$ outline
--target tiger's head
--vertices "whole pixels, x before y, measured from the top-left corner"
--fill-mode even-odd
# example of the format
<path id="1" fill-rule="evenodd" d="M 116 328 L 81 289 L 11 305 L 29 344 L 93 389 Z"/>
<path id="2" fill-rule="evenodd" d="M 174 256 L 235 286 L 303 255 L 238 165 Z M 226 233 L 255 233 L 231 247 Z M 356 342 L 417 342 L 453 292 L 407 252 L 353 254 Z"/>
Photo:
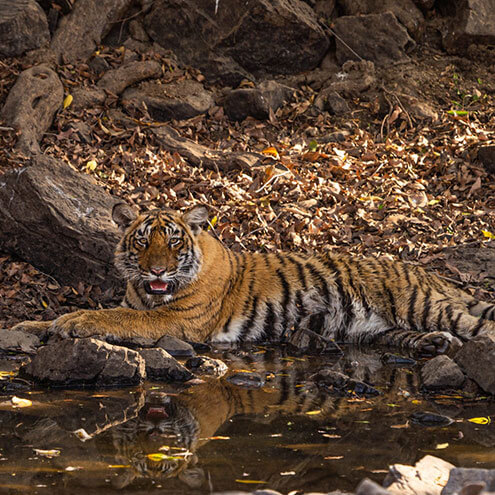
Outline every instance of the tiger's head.
<path id="1" fill-rule="evenodd" d="M 158 209 L 138 215 L 126 204 L 120 203 L 114 206 L 112 214 L 113 219 L 125 232 L 116 249 L 115 262 L 125 279 L 135 287 L 150 296 L 157 296 L 166 302 L 174 293 L 188 285 L 196 279 L 202 264 L 202 254 L 198 244 L 197 238 L 201 231 L 201 225 L 206 222 L 208 213 L 207 208 L 203 206 L 197 206 L 183 214 L 169 209 Z"/>

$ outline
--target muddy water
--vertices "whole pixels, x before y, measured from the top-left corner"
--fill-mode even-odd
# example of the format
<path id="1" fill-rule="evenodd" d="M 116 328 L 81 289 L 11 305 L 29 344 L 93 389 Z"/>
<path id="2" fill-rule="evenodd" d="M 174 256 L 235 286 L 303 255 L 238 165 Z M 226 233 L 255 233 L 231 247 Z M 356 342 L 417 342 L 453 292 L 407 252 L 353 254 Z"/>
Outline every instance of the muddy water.
<path id="1" fill-rule="evenodd" d="M 252 490 L 267 486 L 287 494 L 291 490 L 317 491 L 352 490 L 364 476 L 382 482 L 387 466 L 392 463 L 410 464 L 427 454 L 436 455 L 459 466 L 495 468 L 495 425 L 488 422 L 495 413 L 495 402 L 482 398 L 472 399 L 456 395 L 425 395 L 421 393 L 416 366 L 382 365 L 379 351 L 365 353 L 347 348 L 343 358 L 296 357 L 261 347 L 248 352 L 219 351 L 213 356 L 225 359 L 233 373 L 257 372 L 267 380 L 262 388 L 241 387 L 223 379 L 207 379 L 192 386 L 179 388 L 149 382 L 143 388 L 106 391 L 58 391 L 36 390 L 4 393 L 0 399 L 0 493 L 84 493 L 99 494 L 123 491 L 127 493 L 206 493 L 225 490 Z M 382 393 L 377 397 L 362 398 L 349 391 L 333 396 L 317 387 L 310 376 L 325 365 L 329 365 L 377 388 Z M 450 416 L 454 421 L 449 425 L 424 426 L 412 423 L 410 416 L 425 411 Z M 13 394 L 32 403 L 20 401 L 16 407 L 11 403 Z"/>

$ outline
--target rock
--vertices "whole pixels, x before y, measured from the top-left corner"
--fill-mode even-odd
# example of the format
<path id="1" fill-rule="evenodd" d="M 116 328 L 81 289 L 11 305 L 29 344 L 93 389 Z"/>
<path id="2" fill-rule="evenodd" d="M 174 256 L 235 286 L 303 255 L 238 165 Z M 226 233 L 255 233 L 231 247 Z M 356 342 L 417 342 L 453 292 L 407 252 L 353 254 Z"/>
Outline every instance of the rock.
<path id="1" fill-rule="evenodd" d="M 52 39 L 51 47 L 56 54 L 59 62 L 69 63 L 87 59 L 95 51 L 97 46 L 115 23 L 125 17 L 125 13 L 132 4 L 134 0 L 78 0 L 74 4 L 70 13 L 62 18 L 58 27 Z"/>
<path id="2" fill-rule="evenodd" d="M 178 0 L 173 3 L 166 0 L 155 1 L 152 9 L 145 19 L 145 25 L 148 35 L 164 48 L 173 50 L 185 63 L 197 66 L 210 58 L 213 53 L 217 56 L 229 56 L 245 70 L 256 75 L 294 73 L 310 70 L 316 67 L 327 51 L 329 42 L 323 30 L 318 24 L 316 14 L 308 5 L 298 0 L 252 0 L 247 3 L 240 0 L 226 0 L 219 3 L 215 14 L 215 3 L 202 2 L 201 4 L 192 0 Z"/>
<path id="3" fill-rule="evenodd" d="M 485 146 L 481 146 L 478 150 L 477 158 L 482 164 L 487 172 L 495 174 L 495 145 L 487 145 Z"/>
<path id="4" fill-rule="evenodd" d="M 135 351 L 122 347 L 110 345 L 99 340 L 88 338 L 90 339 L 66 339 L 40 348 L 29 364 L 21 367 L 20 374 L 34 380 L 40 384 L 66 388 L 84 386 L 123 386 L 140 384 L 145 379 L 145 363 L 143 358 Z"/>
<path id="5" fill-rule="evenodd" d="M 415 36 L 419 36 L 423 29 L 424 17 L 422 13 L 416 5 L 413 0 L 402 0 L 398 2 L 394 0 L 339 0 L 343 14 L 349 16 L 355 16 L 363 14 L 375 14 L 389 11 L 394 14 L 401 24 L 405 26 L 411 35 Z"/>
<path id="6" fill-rule="evenodd" d="M 30 354 L 35 354 L 37 349 L 40 345 L 40 340 L 36 335 L 21 331 L 15 330 L 0 330 L 0 351 L 5 352 L 23 353 Z"/>
<path id="7" fill-rule="evenodd" d="M 264 156 L 253 152 L 223 152 L 211 149 L 183 137 L 175 130 L 167 126 L 152 128 L 152 131 L 158 139 L 163 148 L 172 153 L 176 152 L 193 165 L 202 167 L 216 171 L 218 169 L 225 172 L 233 170 L 244 169 L 250 169 L 264 159 Z"/>
<path id="8" fill-rule="evenodd" d="M 228 369 L 226 364 L 222 360 L 202 356 L 199 356 L 188 359 L 185 363 L 185 367 L 191 371 L 196 374 L 202 375 L 206 375 L 218 377 L 222 376 L 226 373 Z"/>
<path id="9" fill-rule="evenodd" d="M 250 372 L 244 372 L 240 373 L 237 373 L 230 376 L 226 379 L 229 383 L 244 388 L 253 389 L 262 388 L 265 384 L 265 378 L 258 373 Z"/>
<path id="10" fill-rule="evenodd" d="M 382 67 L 400 61 L 408 60 L 407 52 L 414 47 L 414 42 L 408 34 L 406 29 L 398 22 L 396 17 L 390 11 L 385 13 L 356 16 L 343 16 L 336 19 L 334 25 L 334 30 L 339 38 L 336 37 L 336 52 L 337 60 L 342 64 L 348 60 L 359 60 L 358 55 L 363 59 L 371 61 Z"/>
<path id="11" fill-rule="evenodd" d="M 87 283 L 115 289 L 120 286 L 120 278 L 113 266 L 113 250 L 121 235 L 110 215 L 116 200 L 101 188 L 92 183 L 89 177 L 48 156 L 41 155 L 33 158 L 30 166 L 14 170 L 2 176 L 0 183 L 0 249 L 13 253 L 44 272 L 53 276 L 63 285 L 74 285 L 83 280 Z"/>
<path id="12" fill-rule="evenodd" d="M 462 387 L 465 380 L 465 377 L 462 371 L 459 367 L 452 359 L 445 355 L 441 355 L 435 357 L 427 362 L 421 369 L 421 374 L 423 386 L 428 389 L 456 389 Z"/>
<path id="13" fill-rule="evenodd" d="M 63 100 L 63 86 L 56 73 L 46 65 L 39 65 L 26 70 L 21 73 L 8 95 L 5 104 L 0 113 L 0 117 L 8 124 L 21 132 L 16 147 L 25 154 L 40 153 L 40 148 L 38 143 L 44 133 L 51 125 L 54 114 L 61 105 Z"/>
<path id="14" fill-rule="evenodd" d="M 450 472 L 455 466 L 443 460 L 433 456 L 427 455 L 417 462 L 415 466 L 411 466 L 396 464 L 389 467 L 389 473 L 385 479 L 384 484 L 389 493 L 400 495 L 440 495 L 442 492 L 442 488 L 446 485 Z"/>
<path id="15" fill-rule="evenodd" d="M 356 488 L 356 495 L 388 495 L 391 493 L 384 488 L 373 481 L 367 478 L 363 479 Z"/>
<path id="16" fill-rule="evenodd" d="M 159 77 L 162 73 L 161 65 L 155 61 L 147 60 L 149 61 L 138 61 L 128 63 L 116 69 L 107 71 L 99 81 L 98 80 L 97 86 L 113 93 L 119 95 L 129 86 L 145 79 Z"/>
<path id="17" fill-rule="evenodd" d="M 195 356 L 196 354 L 193 348 L 190 344 L 170 335 L 164 335 L 156 342 L 156 346 L 165 350 L 172 356 L 176 358 L 190 358 Z"/>
<path id="18" fill-rule="evenodd" d="M 135 40 L 146 43 L 150 41 L 150 39 L 144 28 L 142 23 L 137 19 L 134 19 L 130 21 L 129 26 L 129 30 L 131 35 Z"/>
<path id="19" fill-rule="evenodd" d="M 149 349 L 142 349 L 138 350 L 139 354 L 145 361 L 147 379 L 161 381 L 185 382 L 191 379 L 195 376 L 183 366 L 167 352 L 161 348 L 151 348 Z"/>
<path id="20" fill-rule="evenodd" d="M 126 337 L 124 338 L 113 335 L 109 335 L 105 337 L 105 341 L 110 344 L 119 346 L 128 347 L 132 349 L 143 348 L 152 348 L 156 346 L 156 339 L 147 338 L 138 336 L 132 337 Z"/>
<path id="21" fill-rule="evenodd" d="M 400 367 L 411 367 L 416 365 L 417 361 L 413 359 L 402 356 L 389 353 L 386 353 L 381 356 L 380 360 L 383 364 L 395 366 Z"/>
<path id="22" fill-rule="evenodd" d="M 104 57 L 96 55 L 98 56 L 92 56 L 88 64 L 90 69 L 97 75 L 100 76 L 110 69 L 110 65 L 106 60 Z"/>
<path id="23" fill-rule="evenodd" d="M 243 88 L 234 90 L 229 92 L 226 97 L 223 105 L 226 113 L 232 120 L 244 120 L 248 115 L 260 120 L 269 119 L 270 111 L 275 112 L 287 100 L 293 95 L 294 91 L 293 89 L 273 81 L 266 81 L 253 88 Z"/>
<path id="24" fill-rule="evenodd" d="M 495 336 L 489 335 L 480 335 L 473 339 L 466 342 L 454 356 L 455 361 L 465 373 L 479 385 L 485 391 L 495 395 L 495 373 L 493 369 L 493 364 L 495 357 Z"/>
<path id="25" fill-rule="evenodd" d="M 77 87 L 72 92 L 73 100 L 71 106 L 75 109 L 86 109 L 94 107 L 94 106 L 103 105 L 106 99 L 106 95 L 103 89 L 87 87 Z"/>
<path id="26" fill-rule="evenodd" d="M 219 83 L 231 87 L 237 87 L 244 80 L 254 81 L 255 77 L 249 72 L 239 65 L 232 57 L 219 55 L 213 53 L 206 59 L 197 61 L 195 65 L 198 67 L 208 80 L 210 83 Z"/>
<path id="27" fill-rule="evenodd" d="M 340 355 L 344 354 L 335 341 L 324 338 L 316 331 L 314 331 L 301 327 L 290 335 L 288 342 L 293 352 L 300 354 L 312 354 L 331 353 Z M 321 322 L 317 327 L 321 329 Z"/>
<path id="28" fill-rule="evenodd" d="M 344 97 L 352 98 L 359 96 L 359 94 L 370 89 L 376 83 L 375 68 L 374 63 L 369 61 L 348 61 L 343 64 L 341 72 L 332 76 L 330 81 L 326 84 L 322 92 L 329 92 L 333 91 Z"/>
<path id="29" fill-rule="evenodd" d="M 13 57 L 21 55 L 27 51 L 41 47 L 49 42 L 50 37 L 46 15 L 37 2 L 33 0 L 0 0 L 0 57 Z"/>
<path id="30" fill-rule="evenodd" d="M 332 395 L 342 396 L 353 395 L 353 394 L 367 397 L 379 395 L 380 393 L 377 389 L 363 382 L 355 380 L 344 374 L 328 368 L 323 368 L 316 373 L 310 376 L 309 379 L 317 384 L 317 386 Z"/>
<path id="31" fill-rule="evenodd" d="M 341 115 L 349 112 L 350 108 L 346 100 L 340 96 L 337 92 L 330 88 L 326 88 L 320 92 L 315 100 L 315 106 L 323 111 L 327 111 L 335 115 Z"/>
<path id="32" fill-rule="evenodd" d="M 410 114 L 415 118 L 419 120 L 423 120 L 438 121 L 438 113 L 426 102 L 418 99 L 409 95 L 400 94 L 400 98 L 402 102 L 403 101 L 406 111 Z"/>
<path id="33" fill-rule="evenodd" d="M 447 416 L 441 415 L 435 413 L 418 411 L 410 415 L 410 419 L 412 423 L 420 426 L 431 427 L 440 427 L 447 426 L 453 423 L 453 419 Z"/>
<path id="34" fill-rule="evenodd" d="M 495 469 L 463 468 L 454 468 L 450 471 L 450 475 L 446 485 L 442 491 L 442 495 L 456 495 L 462 492 L 462 495 L 471 493 L 466 490 L 466 487 L 472 485 L 481 485 L 484 490 L 482 493 L 493 492 L 495 491 Z"/>
<path id="35" fill-rule="evenodd" d="M 451 53 L 466 53 L 470 44 L 485 44 L 489 45 L 495 43 L 495 0 L 466 0 L 462 2 L 457 2 L 450 4 L 449 8 L 454 8 L 454 13 L 448 26 L 444 32 L 442 41 L 445 49 Z"/>
<path id="36" fill-rule="evenodd" d="M 212 95 L 209 91 L 205 90 L 201 83 L 191 80 L 185 80 L 181 81 L 164 84 L 157 82 L 145 82 L 141 84 L 136 88 L 130 88 L 125 91 L 122 96 L 122 102 L 125 108 L 143 108 L 143 103 L 151 117 L 155 120 L 164 122 L 172 119 L 179 120 L 187 119 L 206 112 L 214 103 Z"/>

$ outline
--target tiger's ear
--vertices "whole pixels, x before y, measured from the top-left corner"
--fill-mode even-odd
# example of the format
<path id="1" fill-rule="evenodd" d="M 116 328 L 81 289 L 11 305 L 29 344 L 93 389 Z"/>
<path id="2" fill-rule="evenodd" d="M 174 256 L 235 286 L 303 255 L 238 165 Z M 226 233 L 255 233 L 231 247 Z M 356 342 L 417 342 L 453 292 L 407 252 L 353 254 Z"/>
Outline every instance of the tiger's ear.
<path id="1" fill-rule="evenodd" d="M 204 206 L 200 205 L 194 207 L 183 214 L 182 218 L 186 224 L 190 227 L 194 235 L 198 235 L 201 231 L 201 226 L 207 221 L 208 217 L 208 209 Z"/>
<path id="2" fill-rule="evenodd" d="M 112 219 L 120 228 L 124 230 L 131 225 L 132 222 L 136 219 L 137 215 L 135 211 L 126 203 L 118 203 L 113 206 L 112 213 Z"/>

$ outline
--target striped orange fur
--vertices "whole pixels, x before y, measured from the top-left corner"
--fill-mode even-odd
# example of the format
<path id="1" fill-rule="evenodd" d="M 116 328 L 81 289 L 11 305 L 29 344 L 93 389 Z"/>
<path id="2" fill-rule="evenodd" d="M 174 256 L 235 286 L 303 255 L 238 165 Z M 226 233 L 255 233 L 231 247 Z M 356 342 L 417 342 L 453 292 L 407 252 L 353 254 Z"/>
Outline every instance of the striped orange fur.
<path id="1" fill-rule="evenodd" d="M 183 214 L 170 210 L 157 210 L 135 217 L 126 205 L 116 205 L 113 217 L 126 231 L 116 250 L 116 262 L 127 281 L 127 291 L 121 308 L 70 313 L 55 320 L 51 328 L 55 332 L 76 336 L 111 334 L 121 337 L 142 336 L 156 338 L 168 334 L 195 341 L 239 342 L 246 341 L 276 341 L 287 338 L 295 329 L 306 328 L 315 331 L 325 338 L 358 343 L 376 342 L 417 349 L 429 353 L 445 352 L 451 343 L 467 340 L 481 333 L 495 333 L 495 306 L 479 300 L 417 266 L 385 259 L 358 259 L 350 255 L 325 252 L 313 256 L 293 253 L 237 253 L 230 250 L 200 227 L 207 219 L 207 209 L 199 206 Z"/>

